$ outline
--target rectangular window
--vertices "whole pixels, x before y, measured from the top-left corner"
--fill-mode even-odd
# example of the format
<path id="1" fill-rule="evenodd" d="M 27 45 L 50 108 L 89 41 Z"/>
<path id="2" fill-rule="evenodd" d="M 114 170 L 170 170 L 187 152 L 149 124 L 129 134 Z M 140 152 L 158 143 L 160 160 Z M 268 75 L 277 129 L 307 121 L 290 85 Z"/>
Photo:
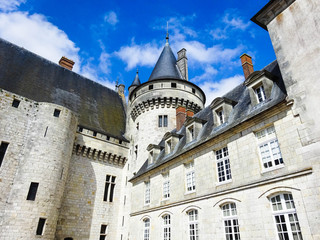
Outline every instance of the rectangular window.
<path id="1" fill-rule="evenodd" d="M 240 240 L 240 236 L 239 225 L 237 216 L 237 212 L 235 203 L 228 203 L 222 206 L 222 207 L 224 223 L 225 228 L 226 240 L 234 239 L 235 240 Z"/>
<path id="2" fill-rule="evenodd" d="M 188 212 L 189 220 L 189 239 L 192 240 L 197 240 L 199 239 L 199 235 L 198 218 L 198 211 L 196 210 L 192 210 Z"/>
<path id="3" fill-rule="evenodd" d="M 275 131 L 273 126 L 271 126 L 256 133 L 256 137 L 258 141 L 259 145 L 259 150 L 260 156 L 262 163 L 264 169 L 270 169 L 278 167 L 283 165 L 283 161 L 280 149 L 277 138 L 276 137 Z"/>
<path id="4" fill-rule="evenodd" d="M 225 122 L 224 117 L 224 113 L 222 109 L 221 109 L 217 111 L 216 112 L 218 119 L 218 121 L 219 125 L 223 124 Z"/>
<path id="5" fill-rule="evenodd" d="M 16 99 L 14 99 L 12 103 L 12 107 L 18 108 L 20 103 L 20 101 Z"/>
<path id="6" fill-rule="evenodd" d="M 106 175 L 106 181 L 105 186 L 104 197 L 103 201 L 106 201 L 113 202 L 114 191 L 115 185 L 115 181 L 116 177 L 114 177 L 116 176 Z"/>
<path id="7" fill-rule="evenodd" d="M 195 191 L 196 187 L 195 186 L 195 175 L 194 166 L 194 162 L 191 162 L 185 165 L 186 171 L 186 184 L 187 192 L 190 192 Z"/>
<path id="8" fill-rule="evenodd" d="M 168 116 L 166 115 L 159 115 L 158 118 L 158 127 L 168 127 Z"/>
<path id="9" fill-rule="evenodd" d="M 145 205 L 151 204 L 150 203 L 150 181 L 146 181 L 148 182 L 145 182 Z"/>
<path id="10" fill-rule="evenodd" d="M 221 182 L 227 181 L 232 179 L 231 174 L 230 162 L 229 161 L 228 148 L 226 147 L 223 148 L 216 151 L 217 170 L 218 176 L 218 181 Z"/>
<path id="11" fill-rule="evenodd" d="M 172 150 L 172 141 L 170 140 L 168 140 L 166 141 L 167 153 L 170 153 Z"/>
<path id="12" fill-rule="evenodd" d="M 170 197 L 170 184 L 169 173 L 165 173 L 167 174 L 163 174 L 163 198 L 166 199 Z"/>
<path id="13" fill-rule="evenodd" d="M 177 86 L 177 84 L 175 83 L 171 83 L 171 87 L 174 88 L 178 87 Z"/>
<path id="14" fill-rule="evenodd" d="M 170 215 L 166 214 L 168 215 L 163 216 L 163 240 L 171 240 L 171 219 Z"/>
<path id="15" fill-rule="evenodd" d="M 38 227 L 37 225 L 36 235 L 43 235 L 44 228 L 46 220 L 45 218 L 39 218 Z"/>
<path id="16" fill-rule="evenodd" d="M 1 167 L 6 151 L 9 144 L 10 143 L 1 142 L 0 149 L 0 167 Z"/>
<path id="17" fill-rule="evenodd" d="M 150 240 L 150 218 L 149 220 L 148 218 L 144 220 L 144 229 L 143 236 L 143 240 Z"/>
<path id="18" fill-rule="evenodd" d="M 107 236 L 107 225 L 103 224 L 102 223 L 100 230 L 100 240 L 105 240 Z"/>
<path id="19" fill-rule="evenodd" d="M 194 140 L 195 139 L 194 126 L 193 125 L 189 127 L 188 128 L 188 139 L 189 141 L 187 142 L 190 142 Z"/>
<path id="20" fill-rule="evenodd" d="M 264 101 L 266 98 L 266 97 L 263 85 L 259 86 L 259 87 L 255 89 L 256 96 L 259 103 Z"/>
<path id="21" fill-rule="evenodd" d="M 153 89 L 153 85 L 149 85 L 149 90 L 152 90 Z"/>
<path id="22" fill-rule="evenodd" d="M 61 110 L 57 109 L 55 109 L 54 112 L 53 116 L 55 117 L 59 117 L 60 115 Z"/>
<path id="23" fill-rule="evenodd" d="M 29 189 L 28 195 L 27 196 L 27 200 L 29 200 L 34 201 L 36 197 L 37 191 L 39 184 L 40 183 L 32 182 L 31 183 Z"/>

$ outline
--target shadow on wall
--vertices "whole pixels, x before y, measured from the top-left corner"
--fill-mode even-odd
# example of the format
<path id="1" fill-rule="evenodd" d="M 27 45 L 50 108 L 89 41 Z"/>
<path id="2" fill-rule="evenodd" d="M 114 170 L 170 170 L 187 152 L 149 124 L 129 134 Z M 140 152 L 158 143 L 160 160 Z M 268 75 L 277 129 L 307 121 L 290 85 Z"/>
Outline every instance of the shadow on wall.
<path id="1" fill-rule="evenodd" d="M 72 154 L 71 160 L 64 194 L 57 226 L 56 235 L 56 239 L 60 240 L 83 239 L 89 239 L 90 235 L 95 201 L 97 186 L 97 184 L 94 170 L 92 166 L 91 160 L 81 155 Z"/>

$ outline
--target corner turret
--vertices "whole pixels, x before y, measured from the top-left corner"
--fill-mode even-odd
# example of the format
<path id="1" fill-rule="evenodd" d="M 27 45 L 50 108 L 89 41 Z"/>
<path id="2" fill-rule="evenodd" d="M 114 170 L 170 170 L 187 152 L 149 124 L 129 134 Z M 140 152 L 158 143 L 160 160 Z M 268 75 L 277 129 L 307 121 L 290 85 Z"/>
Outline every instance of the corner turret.
<path id="1" fill-rule="evenodd" d="M 129 87 L 129 96 L 133 90 L 137 87 L 141 85 L 141 83 L 139 77 L 139 73 L 138 69 L 137 69 L 135 78 L 131 85 Z"/>

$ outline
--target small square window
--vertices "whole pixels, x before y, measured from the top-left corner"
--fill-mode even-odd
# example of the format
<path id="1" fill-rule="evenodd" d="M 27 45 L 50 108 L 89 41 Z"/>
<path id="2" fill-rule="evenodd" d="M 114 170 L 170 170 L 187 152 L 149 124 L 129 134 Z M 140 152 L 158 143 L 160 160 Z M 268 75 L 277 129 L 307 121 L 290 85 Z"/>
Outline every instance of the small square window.
<path id="1" fill-rule="evenodd" d="M 81 132 L 83 131 L 83 127 L 79 127 L 78 129 L 80 133 Z"/>
<path id="2" fill-rule="evenodd" d="M 12 107 L 18 108 L 20 103 L 20 101 L 16 99 L 14 99 L 12 103 Z"/>
<path id="3" fill-rule="evenodd" d="M 173 88 L 177 88 L 177 84 L 175 83 L 171 83 L 171 87 Z"/>
<path id="4" fill-rule="evenodd" d="M 59 117 L 60 115 L 61 110 L 57 109 L 55 109 L 54 112 L 53 116 L 55 117 Z"/>
<path id="5" fill-rule="evenodd" d="M 152 90 L 153 89 L 153 85 L 149 85 L 149 90 Z"/>

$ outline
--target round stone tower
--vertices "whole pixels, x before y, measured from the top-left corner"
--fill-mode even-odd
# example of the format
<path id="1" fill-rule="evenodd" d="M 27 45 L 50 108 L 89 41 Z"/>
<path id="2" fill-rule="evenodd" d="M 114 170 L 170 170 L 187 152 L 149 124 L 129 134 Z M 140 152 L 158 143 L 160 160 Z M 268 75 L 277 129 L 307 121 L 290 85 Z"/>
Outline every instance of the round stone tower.
<path id="1" fill-rule="evenodd" d="M 128 110 L 129 132 L 132 145 L 131 151 L 132 163 L 135 170 L 139 169 L 148 157 L 147 146 L 151 143 L 157 145 L 165 133 L 176 128 L 179 129 L 183 123 L 186 115 L 191 116 L 199 111 L 203 108 L 205 101 L 205 94 L 198 86 L 188 81 L 188 70 L 186 54 L 186 50 L 183 49 L 178 52 L 178 59 L 177 61 L 170 47 L 167 34 L 166 43 L 160 56 L 147 82 L 141 84 L 138 73 L 138 71 L 132 84 L 129 88 Z"/>

